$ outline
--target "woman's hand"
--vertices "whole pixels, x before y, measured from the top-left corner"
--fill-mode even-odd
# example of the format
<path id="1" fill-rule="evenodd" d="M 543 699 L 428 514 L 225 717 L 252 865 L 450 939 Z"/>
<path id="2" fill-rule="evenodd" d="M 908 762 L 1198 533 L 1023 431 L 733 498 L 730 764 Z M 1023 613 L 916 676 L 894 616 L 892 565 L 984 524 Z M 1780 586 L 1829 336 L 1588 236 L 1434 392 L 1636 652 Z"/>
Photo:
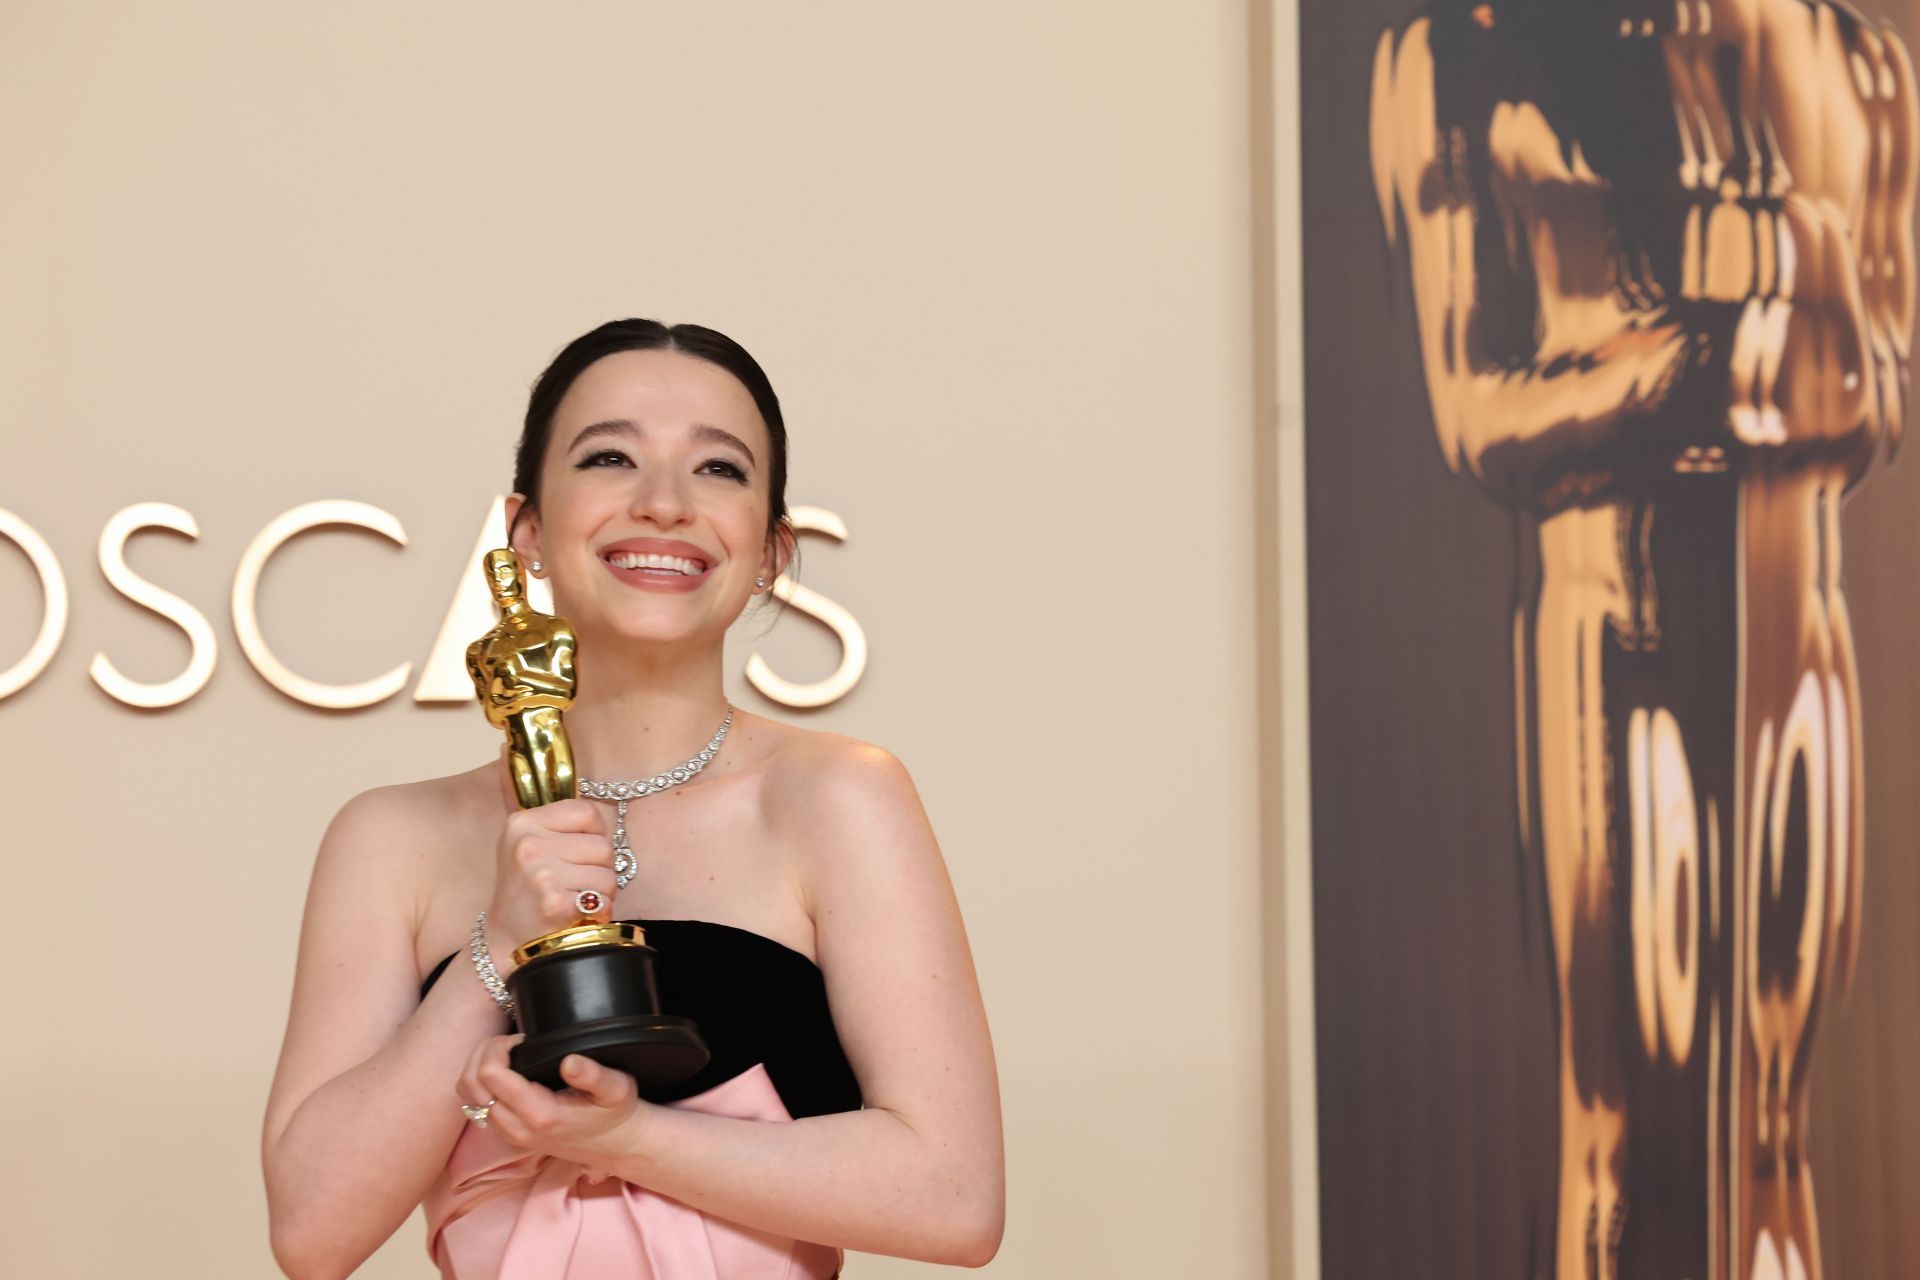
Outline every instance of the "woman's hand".
<path id="1" fill-rule="evenodd" d="M 494 890 L 487 911 L 487 940 L 492 959 L 503 978 L 512 970 L 511 951 L 518 945 L 576 921 L 584 914 L 603 921 L 611 918 L 616 887 L 611 841 L 599 809 L 590 801 L 578 798 L 558 801 L 529 810 L 511 809 L 497 842 Z M 592 913 L 582 913 L 576 898 L 583 889 L 599 893 L 601 905 Z M 515 804 L 503 766 L 500 777 L 510 806 Z"/>
<path id="2" fill-rule="evenodd" d="M 606 1176 L 617 1152 L 631 1150 L 633 1134 L 617 1137 L 615 1132 L 639 1120 L 646 1104 L 640 1102 L 633 1077 L 574 1053 L 561 1062 L 562 1077 L 570 1087 L 557 1093 L 516 1073 L 508 1064 L 508 1050 L 525 1037 L 507 1034 L 482 1041 L 473 1052 L 459 1083 L 460 1102 L 477 1106 L 493 1101 L 486 1122 L 516 1147 L 581 1164 L 596 1178 Z"/>

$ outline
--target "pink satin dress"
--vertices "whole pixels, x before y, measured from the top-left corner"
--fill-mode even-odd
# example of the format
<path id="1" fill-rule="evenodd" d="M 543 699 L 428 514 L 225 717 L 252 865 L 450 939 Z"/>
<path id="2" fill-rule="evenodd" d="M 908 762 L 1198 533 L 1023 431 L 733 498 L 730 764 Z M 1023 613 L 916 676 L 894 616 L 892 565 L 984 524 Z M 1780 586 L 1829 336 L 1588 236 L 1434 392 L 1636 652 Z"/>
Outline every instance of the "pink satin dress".
<path id="1" fill-rule="evenodd" d="M 716 1217 L 619 1178 L 593 1179 L 582 1165 L 515 1148 L 495 1130 L 468 1124 L 424 1202 L 428 1251 L 446 1280 L 829 1280 L 843 1269 L 842 1250 L 768 1234 Z M 785 1123 L 794 1119 L 782 1092 L 806 1114 L 858 1108 L 858 1090 L 831 1027 L 820 973 L 807 958 L 755 933 L 696 921 L 642 921 L 659 952 L 657 967 L 663 1007 L 698 1021 L 716 1061 L 692 1083 L 702 1089 L 668 1106 L 758 1122 Z"/>

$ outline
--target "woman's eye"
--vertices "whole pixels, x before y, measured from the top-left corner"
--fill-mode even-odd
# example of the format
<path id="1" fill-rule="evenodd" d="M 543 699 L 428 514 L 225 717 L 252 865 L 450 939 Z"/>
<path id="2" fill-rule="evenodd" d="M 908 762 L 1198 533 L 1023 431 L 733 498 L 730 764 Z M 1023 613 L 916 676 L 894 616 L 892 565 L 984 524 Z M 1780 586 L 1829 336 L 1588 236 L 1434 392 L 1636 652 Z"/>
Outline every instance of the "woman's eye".
<path id="1" fill-rule="evenodd" d="M 629 464 L 629 460 L 625 454 L 617 450 L 608 449 L 594 452 L 581 460 L 578 464 L 579 468 L 584 469 L 591 467 L 613 464 Z"/>
<path id="2" fill-rule="evenodd" d="M 736 464 L 726 459 L 714 458 L 702 464 L 701 471 L 714 467 L 722 468 L 722 473 L 740 482 L 745 483 L 747 479 L 745 471 Z"/>

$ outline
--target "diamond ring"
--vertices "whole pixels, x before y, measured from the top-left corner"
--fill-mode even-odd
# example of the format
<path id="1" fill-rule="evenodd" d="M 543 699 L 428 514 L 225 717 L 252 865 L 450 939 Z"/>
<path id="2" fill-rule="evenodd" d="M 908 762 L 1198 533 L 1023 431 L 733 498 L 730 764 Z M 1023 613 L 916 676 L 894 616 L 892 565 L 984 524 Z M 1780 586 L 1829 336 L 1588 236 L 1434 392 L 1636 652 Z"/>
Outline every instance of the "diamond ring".
<path id="1" fill-rule="evenodd" d="M 582 916 L 591 916 L 605 905 L 605 898 L 597 891 L 589 889 L 583 889 L 577 892 L 574 903 Z"/>
<path id="2" fill-rule="evenodd" d="M 490 1098 L 485 1104 L 478 1107 L 462 1103 L 461 1109 L 466 1118 L 480 1128 L 486 1128 L 488 1124 L 488 1119 L 491 1109 L 496 1103 L 496 1099 Z"/>

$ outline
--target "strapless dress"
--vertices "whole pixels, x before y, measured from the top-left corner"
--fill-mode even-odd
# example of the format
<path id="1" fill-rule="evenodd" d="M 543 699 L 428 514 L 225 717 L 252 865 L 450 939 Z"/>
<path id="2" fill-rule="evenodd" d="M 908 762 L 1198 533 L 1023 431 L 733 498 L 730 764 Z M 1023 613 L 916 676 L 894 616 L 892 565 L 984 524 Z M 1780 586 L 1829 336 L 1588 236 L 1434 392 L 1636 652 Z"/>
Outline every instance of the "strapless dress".
<path id="1" fill-rule="evenodd" d="M 776 1236 L 715 1217 L 616 1177 L 591 1182 L 584 1166 L 514 1147 L 492 1129 L 468 1124 L 424 1201 L 429 1253 L 447 1280 L 829 1280 L 841 1271 L 844 1255 L 836 1248 Z M 636 920 L 657 952 L 655 968 L 663 1010 L 695 1020 L 713 1054 L 709 1065 L 675 1092 L 667 1106 L 770 1123 L 861 1108 L 861 1091 L 833 1027 L 822 973 L 807 957 L 760 934 L 703 920 Z M 456 957 L 450 956 L 435 967 L 421 987 L 423 996 Z"/>

